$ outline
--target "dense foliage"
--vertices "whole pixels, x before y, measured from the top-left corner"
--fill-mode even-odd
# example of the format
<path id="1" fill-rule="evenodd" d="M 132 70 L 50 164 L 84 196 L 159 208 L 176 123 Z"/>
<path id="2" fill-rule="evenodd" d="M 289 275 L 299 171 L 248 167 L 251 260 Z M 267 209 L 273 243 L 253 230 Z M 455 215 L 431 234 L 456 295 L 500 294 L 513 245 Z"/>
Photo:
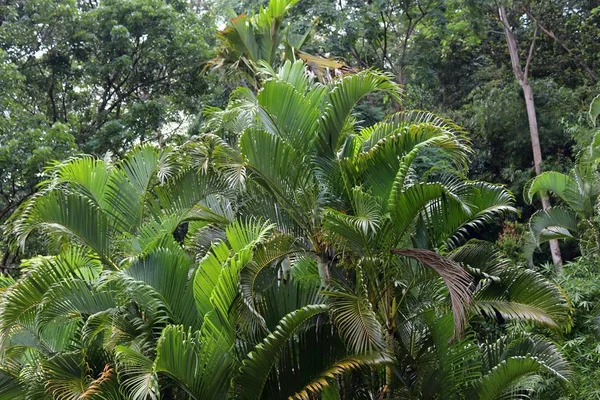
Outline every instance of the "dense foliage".
<path id="1" fill-rule="evenodd" d="M 171 0 L 41 1 L 6 1 L 0 8 L 0 221 L 2 228 L 0 287 L 0 399 L 444 399 L 599 398 L 598 258 L 600 246 L 597 118 L 600 114 L 599 58 L 600 10 L 594 2 L 432 0 L 213 2 Z"/>

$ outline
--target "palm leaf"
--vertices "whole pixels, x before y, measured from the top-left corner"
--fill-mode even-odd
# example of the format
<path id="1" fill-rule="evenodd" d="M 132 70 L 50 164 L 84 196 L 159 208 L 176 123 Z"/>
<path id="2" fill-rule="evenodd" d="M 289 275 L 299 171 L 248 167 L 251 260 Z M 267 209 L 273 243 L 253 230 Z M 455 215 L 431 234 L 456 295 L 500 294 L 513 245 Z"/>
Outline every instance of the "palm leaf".
<path id="1" fill-rule="evenodd" d="M 18 377 L 6 371 L 0 370 L 0 400 L 19 399 L 25 399 L 25 390 L 24 386 Z"/>
<path id="2" fill-rule="evenodd" d="M 115 294 L 107 290 L 100 289 L 95 285 L 80 279 L 64 279 L 51 286 L 42 299 L 42 305 L 37 315 L 38 322 L 43 326 L 47 325 L 51 321 L 59 317 L 78 318 L 93 314 L 116 307 Z"/>
<path id="3" fill-rule="evenodd" d="M 504 337 L 493 343 L 484 346 L 484 364 L 488 369 L 477 387 L 480 399 L 514 398 L 519 394 L 527 396 L 533 392 L 535 385 L 542 376 L 550 376 L 558 379 L 560 383 L 565 383 L 570 372 L 566 361 L 555 346 L 543 338 L 536 336 L 516 338 Z"/>
<path id="4" fill-rule="evenodd" d="M 154 368 L 154 364 L 152 360 L 134 349 L 123 346 L 118 346 L 115 350 L 115 358 L 117 362 L 117 369 L 122 389 L 132 400 L 158 400 L 160 396 L 158 381 Z"/>
<path id="5" fill-rule="evenodd" d="M 593 100 L 590 105 L 589 113 L 590 119 L 591 119 L 593 124 L 595 125 L 598 115 L 600 115 L 600 94 L 593 99 Z"/>
<path id="6" fill-rule="evenodd" d="M 529 226 L 531 235 L 529 236 L 524 248 L 524 253 L 531 265 L 533 262 L 533 254 L 538 247 L 543 243 L 547 242 L 554 239 L 573 239 L 578 232 L 578 220 L 576 215 L 571 211 L 567 209 L 559 207 L 554 207 L 547 210 L 540 210 L 533 214 L 530 219 Z"/>
<path id="7" fill-rule="evenodd" d="M 0 321 L 3 332 L 8 332 L 16 325 L 22 325 L 35 332 L 35 320 L 38 309 L 41 305 L 46 294 L 51 287 L 66 278 L 76 278 L 87 280 L 98 276 L 101 266 L 96 258 L 90 257 L 84 249 L 72 248 L 68 251 L 58 256 L 46 258 L 41 257 L 29 261 L 28 273 L 22 277 L 13 285 L 2 294 L 2 306 L 0 310 Z"/>
<path id="8" fill-rule="evenodd" d="M 362 274 L 362 270 L 358 268 L 357 272 L 356 293 L 352 293 L 342 288 L 332 288 L 324 292 L 329 298 L 330 311 L 333 321 L 345 343 L 347 343 L 351 350 L 355 354 L 366 354 L 376 352 L 382 352 L 385 347 L 385 343 L 382 332 L 383 328 L 377 319 L 372 306 L 368 299 L 367 290 L 363 282 Z"/>
<path id="9" fill-rule="evenodd" d="M 295 311 L 285 316 L 275 330 L 264 339 L 262 343 L 258 344 L 243 362 L 241 367 L 239 376 L 234 379 L 236 387 L 240 388 L 241 398 L 246 399 L 260 399 L 269 375 L 276 361 L 278 355 L 288 341 L 303 322 L 316 315 L 327 311 L 327 306 L 323 305 L 309 305 Z"/>
<path id="10" fill-rule="evenodd" d="M 157 353 L 154 366 L 154 370 L 171 378 L 195 400 L 200 400 L 210 398 L 226 398 L 229 387 L 233 366 L 230 354 L 231 348 L 228 339 L 220 335 L 219 330 L 206 323 L 200 330 L 193 333 L 180 326 L 167 326 L 163 331 L 157 345 Z"/>
<path id="11" fill-rule="evenodd" d="M 430 250 L 420 249 L 393 249 L 392 253 L 415 259 L 424 265 L 434 270 L 441 276 L 449 290 L 454 319 L 455 336 L 460 336 L 463 331 L 466 318 L 466 307 L 471 301 L 471 292 L 472 278 L 462 267 L 452 260 L 445 258 Z"/>
<path id="12" fill-rule="evenodd" d="M 309 153 L 316 135 L 319 118 L 321 114 L 319 106 L 312 103 L 312 99 L 299 91 L 292 85 L 278 80 L 270 80 L 265 82 L 256 99 L 268 115 L 268 121 L 264 124 L 266 131 L 271 123 L 276 124 L 277 128 L 273 133 L 279 135 L 297 151 L 303 154 Z M 258 116 L 261 120 L 266 117 L 260 112 Z"/>
<path id="13" fill-rule="evenodd" d="M 585 212 L 585 200 L 576 182 L 570 176 L 554 171 L 549 171 L 541 174 L 528 183 L 528 188 L 524 191 L 525 195 L 525 200 L 530 204 L 535 194 L 548 191 L 557 195 L 576 212 Z"/>
<path id="14" fill-rule="evenodd" d="M 369 71 L 346 76 L 334 85 L 328 95 L 326 102 L 328 104 L 320 121 L 319 145 L 318 146 L 320 154 L 330 156 L 336 153 L 339 148 L 342 130 L 346 125 L 353 109 L 360 100 L 365 96 L 376 91 L 382 91 L 399 100 L 400 88 L 387 76 Z"/>
<path id="15" fill-rule="evenodd" d="M 175 252 L 164 249 L 158 249 L 136 261 L 129 268 L 123 269 L 122 274 L 147 285 L 154 289 L 163 299 L 175 321 L 186 326 L 196 326 L 197 316 L 194 304 L 193 286 L 188 277 L 192 268 L 189 258 L 181 251 Z"/>
<path id="16" fill-rule="evenodd" d="M 507 319 L 513 319 L 530 321 L 557 330 L 569 329 L 571 321 L 569 313 L 569 304 L 562 290 L 554 284 L 546 280 L 540 275 L 532 270 L 520 268 L 511 268 L 503 271 L 500 275 L 500 281 L 490 281 L 481 289 L 476 292 L 472 299 L 472 306 L 493 316 L 497 312 Z"/>
<path id="17" fill-rule="evenodd" d="M 41 229 L 51 234 L 67 235 L 79 240 L 100 255 L 105 262 L 113 268 L 118 268 L 112 259 L 110 247 L 112 230 L 109 222 L 109 218 L 104 211 L 88 199 L 77 195 L 58 192 L 51 192 L 42 196 L 33 197 L 23 210 L 15 224 L 14 231 L 18 238 L 20 245 L 24 246 L 29 235 L 36 229 Z"/>

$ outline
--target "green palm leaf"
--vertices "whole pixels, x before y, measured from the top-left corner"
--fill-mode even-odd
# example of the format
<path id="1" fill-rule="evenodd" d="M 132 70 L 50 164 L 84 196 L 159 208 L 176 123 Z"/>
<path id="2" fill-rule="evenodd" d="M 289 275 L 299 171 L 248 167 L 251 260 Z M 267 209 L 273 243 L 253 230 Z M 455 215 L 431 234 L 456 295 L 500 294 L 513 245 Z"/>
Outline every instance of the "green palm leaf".
<path id="1" fill-rule="evenodd" d="M 122 346 L 118 346 L 115 350 L 115 358 L 117 362 L 117 369 L 123 392 L 127 394 L 131 400 L 158 400 L 160 397 L 160 393 L 157 376 L 154 370 L 154 361 L 132 348 Z"/>
<path id="2" fill-rule="evenodd" d="M 230 355 L 231 347 L 228 338 L 224 337 L 209 323 L 205 323 L 200 331 L 193 332 L 187 331 L 182 326 L 166 326 L 158 342 L 154 370 L 171 378 L 195 400 L 200 400 L 210 398 L 226 398 L 229 390 L 230 381 L 233 370 L 233 363 Z"/>
<path id="3" fill-rule="evenodd" d="M 333 156 L 339 148 L 342 139 L 341 135 L 344 128 L 348 122 L 352 111 L 357 104 L 364 96 L 377 91 L 385 92 L 399 101 L 400 88 L 387 76 L 369 71 L 347 76 L 342 79 L 333 86 L 326 99 L 327 105 L 320 123 L 320 129 L 318 147 L 320 155 Z"/>
<path id="4" fill-rule="evenodd" d="M 490 369 L 486 372 L 478 386 L 479 394 L 479 399 L 520 398 L 524 395 L 531 394 L 541 376 L 551 376 L 557 378 L 561 383 L 565 383 L 570 373 L 567 363 L 555 346 L 544 339 L 536 336 L 531 336 L 509 341 L 511 338 L 501 338 L 496 343 L 485 345 L 484 354 L 484 364 Z"/>
<path id="5" fill-rule="evenodd" d="M 115 295 L 108 290 L 104 290 L 100 289 L 95 285 L 80 279 L 64 279 L 51 286 L 42 299 L 42 305 L 37 315 L 38 322 L 43 326 L 47 325 L 51 321 L 59 317 L 74 318 L 79 318 L 116 307 Z"/>
<path id="6" fill-rule="evenodd" d="M 385 348 L 385 343 L 382 332 L 383 328 L 377 319 L 372 306 L 368 298 L 367 290 L 364 284 L 362 276 L 362 270 L 358 268 L 357 273 L 356 294 L 342 288 L 332 288 L 323 292 L 329 297 L 330 312 L 334 323 L 345 343 L 347 343 L 351 350 L 355 354 L 366 354 L 376 352 L 382 352 Z"/>
<path id="7" fill-rule="evenodd" d="M 525 191 L 525 200 L 530 204 L 535 194 L 547 191 L 551 192 L 557 195 L 576 212 L 584 212 L 586 208 L 585 205 L 585 200 L 575 180 L 570 176 L 554 171 L 549 171 L 543 173 L 535 178 L 528 184 L 530 186 Z"/>
<path id="8" fill-rule="evenodd" d="M 197 316 L 194 304 L 193 286 L 188 277 L 193 268 L 189 259 L 181 250 L 175 252 L 165 249 L 158 249 L 132 263 L 130 267 L 123 270 L 122 274 L 147 285 L 156 291 L 164 300 L 165 305 L 169 310 L 175 322 L 189 327 L 197 325 Z"/>
<path id="9" fill-rule="evenodd" d="M 448 258 L 445 258 L 430 250 L 420 249 L 393 249 L 392 253 L 411 258 L 416 260 L 425 266 L 431 268 L 441 276 L 449 291 L 453 313 L 455 334 L 456 336 L 460 336 L 463 332 L 466 319 L 466 307 L 471 302 L 472 284 L 472 277 L 460 265 Z"/>
<path id="10" fill-rule="evenodd" d="M 319 104 L 313 104 L 314 100 L 299 91 L 292 85 L 278 80 L 266 81 L 256 99 L 268 115 L 268 117 L 261 113 L 257 114 L 259 119 L 269 118 L 264 125 L 266 130 L 273 134 L 277 134 L 295 149 L 303 154 L 307 154 L 311 152 L 312 147 L 321 114 Z M 276 130 L 272 131 L 267 128 L 272 123 L 276 124 Z M 295 64 L 303 65 L 300 61 Z"/>
<path id="11" fill-rule="evenodd" d="M 524 253 L 531 265 L 533 262 L 533 254 L 538 247 L 543 243 L 547 242 L 554 239 L 574 239 L 579 230 L 577 216 L 570 210 L 560 207 L 554 207 L 547 210 L 540 210 L 532 215 L 529 222 L 529 226 L 531 235 L 526 243 L 524 247 Z"/>
<path id="12" fill-rule="evenodd" d="M 328 307 L 324 305 L 309 305 L 295 311 L 285 316 L 275 330 L 264 339 L 262 343 L 258 344 L 243 362 L 240 368 L 240 375 L 234 379 L 236 387 L 240 388 L 241 398 L 246 399 L 261 399 L 262 392 L 272 368 L 276 364 L 277 357 L 287 342 L 301 325 L 304 322 L 315 315 L 326 312 Z"/>
<path id="13" fill-rule="evenodd" d="M 20 382 L 19 377 L 12 374 L 7 371 L 0 370 L 0 400 L 20 400 L 25 398 L 25 391 L 24 385 Z"/>
<path id="14" fill-rule="evenodd" d="M 66 278 L 77 278 L 85 280 L 98 276 L 102 268 L 97 259 L 89 256 L 85 250 L 73 247 L 68 251 L 58 256 L 46 258 L 41 257 L 30 261 L 28 273 L 22 277 L 12 286 L 2 294 L 2 306 L 0 310 L 0 325 L 4 333 L 9 332 L 15 325 L 22 325 L 35 332 L 35 320 L 38 309 L 41 305 L 45 295 L 51 287 Z"/>
<path id="15" fill-rule="evenodd" d="M 569 312 L 569 304 L 562 290 L 556 285 L 546 280 L 540 275 L 532 270 L 512 268 L 504 270 L 500 275 L 500 281 L 489 281 L 473 295 L 472 306 L 491 315 L 497 312 L 507 319 L 513 319 L 529 321 L 557 330 L 568 330 L 571 323 Z"/>
<path id="16" fill-rule="evenodd" d="M 45 195 L 33 197 L 23 210 L 15 224 L 14 232 L 17 236 L 21 246 L 25 246 L 25 242 L 34 229 L 41 229 L 50 234 L 68 235 L 82 242 L 97 253 L 110 266 L 116 269 L 117 267 L 112 258 L 110 246 L 112 231 L 107 214 L 89 199 L 76 195 L 57 192 L 51 192 Z"/>

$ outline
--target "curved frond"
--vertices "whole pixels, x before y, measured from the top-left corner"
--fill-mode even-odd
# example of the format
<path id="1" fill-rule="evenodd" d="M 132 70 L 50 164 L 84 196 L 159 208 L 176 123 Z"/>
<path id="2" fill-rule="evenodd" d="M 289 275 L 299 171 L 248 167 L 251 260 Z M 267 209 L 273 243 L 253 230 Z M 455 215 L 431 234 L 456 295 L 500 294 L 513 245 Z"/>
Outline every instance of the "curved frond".
<path id="1" fill-rule="evenodd" d="M 230 381 L 233 370 L 233 363 L 230 353 L 232 349 L 228 339 L 220 334 L 219 330 L 208 324 L 204 324 L 200 331 L 193 332 L 180 326 L 167 326 L 163 331 L 157 345 L 156 356 L 153 369 L 159 374 L 163 374 L 171 378 L 195 400 L 200 400 L 210 398 L 226 398 L 229 390 Z"/>
<path id="2" fill-rule="evenodd" d="M 268 115 L 268 121 L 264 126 L 266 130 L 272 124 L 276 124 L 276 129 L 270 133 L 278 135 L 300 153 L 307 154 L 311 153 L 312 144 L 315 139 L 321 112 L 318 104 L 314 104 L 312 99 L 304 93 L 298 91 L 293 85 L 277 80 L 266 81 L 257 96 L 260 106 Z M 262 113 L 258 113 L 258 119 L 266 118 Z"/>
<path id="3" fill-rule="evenodd" d="M 176 252 L 164 249 L 158 249 L 140 259 L 133 262 L 131 266 L 123 270 L 121 274 L 141 282 L 151 287 L 163 298 L 175 321 L 188 326 L 196 326 L 197 316 L 194 304 L 193 286 L 189 278 L 190 271 L 192 271 L 192 265 L 189 259 L 182 251 Z"/>
<path id="4" fill-rule="evenodd" d="M 385 348 L 385 342 L 383 336 L 383 328 L 377 319 L 372 306 L 368 299 L 367 290 L 363 283 L 362 272 L 359 268 L 357 272 L 356 294 L 342 288 L 331 288 L 323 293 L 329 297 L 330 313 L 334 323 L 344 341 L 350 348 L 353 353 L 360 354 L 367 354 L 373 352 L 382 352 Z"/>
<path id="5" fill-rule="evenodd" d="M 41 257 L 29 261 L 28 273 L 22 277 L 2 294 L 2 306 L 0 310 L 0 326 L 5 334 L 17 325 L 22 325 L 35 332 L 35 320 L 37 312 L 43 301 L 44 297 L 51 287 L 64 279 L 69 278 L 88 280 L 98 276 L 102 268 L 98 260 L 88 254 L 85 250 L 74 248 L 58 256 L 45 258 Z"/>
<path id="6" fill-rule="evenodd" d="M 576 212 L 581 212 L 585 211 L 585 200 L 576 182 L 570 176 L 554 171 L 549 171 L 543 173 L 536 177 L 529 183 L 529 187 L 524 191 L 525 195 L 525 200 L 530 204 L 534 195 L 547 191 L 556 194 Z"/>
<path id="7" fill-rule="evenodd" d="M 564 384 L 570 373 L 567 362 L 553 344 L 538 336 L 525 336 L 527 337 L 514 339 L 506 337 L 500 339 L 495 343 L 483 345 L 484 365 L 488 368 L 478 386 L 479 399 L 517 398 L 514 395 L 529 395 L 542 377 L 547 376 L 554 377 Z"/>
<path id="8" fill-rule="evenodd" d="M 370 71 L 366 71 L 355 74 L 346 76 L 334 85 L 326 100 L 328 104 L 322 117 L 319 122 L 320 128 L 318 147 L 320 154 L 330 156 L 334 155 L 339 148 L 341 136 L 343 130 L 347 123 L 352 111 L 358 102 L 365 96 L 376 91 L 382 91 L 399 100 L 400 89 L 388 76 Z"/>
<path id="9" fill-rule="evenodd" d="M 552 239 L 560 238 L 561 239 L 573 238 L 578 229 L 578 224 L 577 217 L 569 210 L 559 207 L 554 207 L 547 210 L 539 210 L 530 218 L 530 230 L 537 245 Z"/>
<path id="10" fill-rule="evenodd" d="M 447 258 L 442 257 L 433 251 L 424 249 L 394 249 L 392 252 L 399 255 L 415 259 L 425 266 L 431 268 L 441 276 L 449 290 L 454 319 L 455 336 L 460 336 L 463 332 L 466 319 L 466 307 L 471 301 L 471 291 L 472 279 L 471 275 L 455 262 Z"/>
<path id="11" fill-rule="evenodd" d="M 239 376 L 234 379 L 236 387 L 243 388 L 241 395 L 243 399 L 253 399 L 257 400 L 261 398 L 262 392 L 272 368 L 276 362 L 277 358 L 283 347 L 296 331 L 303 322 L 317 314 L 326 312 L 328 308 L 326 305 L 309 305 L 295 311 L 285 316 L 280 322 L 277 328 L 263 340 L 263 342 L 257 345 L 244 361 L 241 367 Z"/>
<path id="12" fill-rule="evenodd" d="M 481 311 L 493 316 L 498 312 L 505 318 L 529 321 L 557 330 L 569 329 L 571 321 L 568 301 L 562 290 L 555 284 L 547 280 L 534 271 L 522 268 L 509 268 L 500 274 L 500 281 L 490 281 L 481 289 L 476 292 L 472 299 L 472 306 Z"/>
<path id="13" fill-rule="evenodd" d="M 25 399 L 25 390 L 24 386 L 20 380 L 19 377 L 12 374 L 7 371 L 0 370 L 0 399 Z"/>
<path id="14" fill-rule="evenodd" d="M 292 399 L 303 400 L 311 400 L 311 395 L 323 392 L 326 388 L 331 386 L 336 377 L 357 369 L 376 366 L 384 364 L 388 364 L 393 361 L 389 358 L 385 357 L 378 353 L 365 354 L 352 355 L 336 362 L 324 371 L 317 377 L 307 384 L 299 391 L 290 396 Z"/>
<path id="15" fill-rule="evenodd" d="M 154 370 L 154 361 L 134 349 L 123 346 L 117 346 L 115 349 L 115 358 L 117 362 L 117 369 L 122 389 L 128 396 L 132 400 L 156 400 L 160 399 L 160 392 L 158 383 L 158 379 Z"/>
<path id="16" fill-rule="evenodd" d="M 89 199 L 73 194 L 67 194 L 55 191 L 41 196 L 34 196 L 26 206 L 14 226 L 14 231 L 17 236 L 21 246 L 25 246 L 25 242 L 34 229 L 42 229 L 51 234 L 64 234 L 72 237 L 88 246 L 98 254 L 110 265 L 116 269 L 116 265 L 112 260 L 110 245 L 112 231 L 107 214 Z"/>

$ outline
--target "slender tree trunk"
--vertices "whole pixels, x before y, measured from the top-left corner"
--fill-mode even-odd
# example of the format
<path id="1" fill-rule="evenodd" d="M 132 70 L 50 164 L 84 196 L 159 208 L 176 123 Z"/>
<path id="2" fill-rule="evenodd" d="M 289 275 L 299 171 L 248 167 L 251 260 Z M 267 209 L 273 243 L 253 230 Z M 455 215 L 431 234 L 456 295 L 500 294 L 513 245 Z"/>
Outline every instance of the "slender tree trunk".
<path id="1" fill-rule="evenodd" d="M 541 175 L 542 154 L 540 143 L 533 91 L 528 79 L 528 73 L 538 29 L 536 24 L 535 33 L 528 54 L 524 72 L 521 66 L 516 39 L 507 19 L 505 8 L 502 5 L 499 9 L 499 16 L 502 23 L 511 60 L 512 69 L 523 91 L 525 100 L 528 119 L 534 162 L 534 167 L 536 175 Z M 556 239 L 549 242 L 553 262 L 558 272 L 562 271 L 562 257 L 558 242 Z M 551 205 L 547 194 L 542 193 L 542 205 L 544 210 L 550 209 Z"/>

